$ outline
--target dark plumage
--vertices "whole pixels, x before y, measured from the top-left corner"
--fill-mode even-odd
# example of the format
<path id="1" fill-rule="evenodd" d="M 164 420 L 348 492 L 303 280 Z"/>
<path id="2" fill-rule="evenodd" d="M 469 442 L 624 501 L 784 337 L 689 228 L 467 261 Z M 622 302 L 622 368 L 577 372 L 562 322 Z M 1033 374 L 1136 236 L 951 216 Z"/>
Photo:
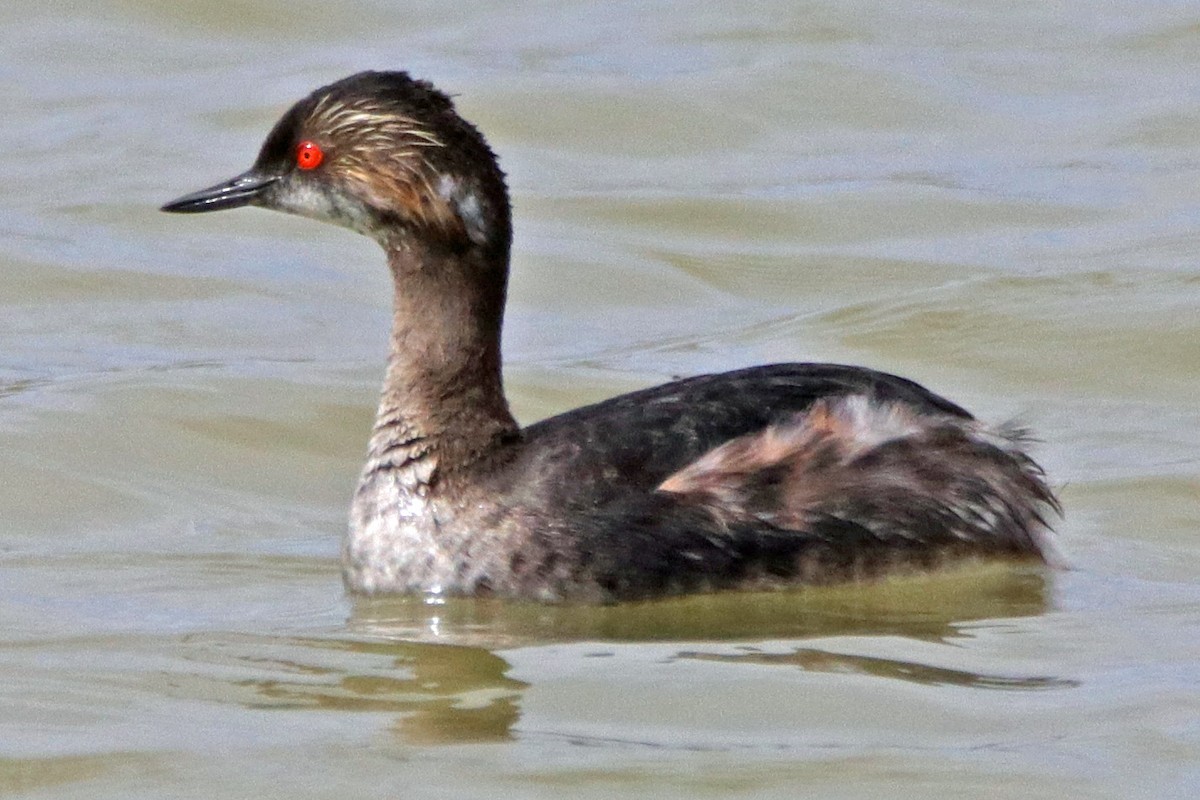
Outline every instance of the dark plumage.
<path id="1" fill-rule="evenodd" d="M 252 204 L 333 222 L 373 237 L 384 247 L 395 282 L 395 311 L 387 376 L 344 551 L 346 584 L 354 591 L 486 594 L 553 600 L 607 601 L 728 588 L 758 588 L 864 579 L 966 557 L 1044 559 L 1048 516 L 1059 507 L 1017 431 L 985 427 L 959 407 L 908 380 L 854 366 L 782 364 L 691 378 L 604 401 L 519 429 L 508 410 L 500 376 L 500 337 L 512 234 L 503 175 L 487 143 L 438 90 L 403 73 L 362 73 L 318 90 L 288 111 L 270 133 L 253 168 L 236 179 L 167 204 L 168 211 L 206 211 Z"/>

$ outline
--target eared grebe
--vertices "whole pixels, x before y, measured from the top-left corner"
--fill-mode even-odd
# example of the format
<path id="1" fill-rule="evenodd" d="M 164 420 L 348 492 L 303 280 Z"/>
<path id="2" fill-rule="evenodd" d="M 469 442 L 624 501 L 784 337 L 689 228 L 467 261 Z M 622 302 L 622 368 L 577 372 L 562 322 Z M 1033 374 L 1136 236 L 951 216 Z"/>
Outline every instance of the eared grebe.
<path id="1" fill-rule="evenodd" d="M 613 398 L 520 429 L 510 412 L 502 389 L 500 343 L 511 242 L 510 207 L 503 175 L 481 133 L 459 116 L 446 94 L 401 72 L 364 72 L 319 89 L 292 107 L 273 128 L 249 172 L 169 203 L 166 212 L 200 212 L 254 205 L 332 222 L 372 237 L 383 246 L 394 281 L 394 315 L 385 383 L 342 554 L 345 583 L 353 592 L 476 595 L 605 602 L 687 592 L 834 583 L 935 566 L 956 558 L 1045 559 L 1048 515 L 1059 507 L 1016 429 L 987 427 L 956 405 L 903 378 L 859 367 L 823 364 L 779 364 L 695 377 Z"/>

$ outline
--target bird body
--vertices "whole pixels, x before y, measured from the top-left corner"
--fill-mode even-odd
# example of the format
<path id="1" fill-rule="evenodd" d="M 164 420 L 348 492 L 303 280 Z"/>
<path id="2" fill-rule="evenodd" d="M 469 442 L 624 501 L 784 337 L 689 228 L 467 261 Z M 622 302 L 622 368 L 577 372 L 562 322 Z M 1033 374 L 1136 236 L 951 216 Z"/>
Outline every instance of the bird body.
<path id="1" fill-rule="evenodd" d="M 510 412 L 502 387 L 500 346 L 511 242 L 510 208 L 503 175 L 487 142 L 432 85 L 394 73 L 362 73 L 321 88 L 292 107 L 271 131 L 252 169 L 230 181 L 178 199 L 163 209 L 185 213 L 254 205 L 328 221 L 372 237 L 384 248 L 393 279 L 393 324 L 384 387 L 343 550 L 344 581 L 354 592 L 447 594 L 606 602 L 721 589 L 770 588 L 865 579 L 965 558 L 1045 559 L 1049 516 L 1058 506 L 1020 431 L 981 424 L 966 411 L 909 380 L 860 367 L 823 364 L 778 364 L 690 378 L 606 400 L 520 429 Z"/>

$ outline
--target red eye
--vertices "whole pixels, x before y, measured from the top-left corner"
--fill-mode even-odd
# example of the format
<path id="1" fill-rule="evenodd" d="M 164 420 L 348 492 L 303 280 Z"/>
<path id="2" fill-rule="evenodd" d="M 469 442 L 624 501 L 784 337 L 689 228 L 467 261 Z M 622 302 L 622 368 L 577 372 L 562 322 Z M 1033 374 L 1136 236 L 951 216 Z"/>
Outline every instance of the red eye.
<path id="1" fill-rule="evenodd" d="M 296 162 L 298 167 L 303 170 L 311 170 L 317 168 L 322 162 L 324 158 L 324 154 L 320 146 L 310 140 L 305 140 L 298 145 L 296 155 Z"/>

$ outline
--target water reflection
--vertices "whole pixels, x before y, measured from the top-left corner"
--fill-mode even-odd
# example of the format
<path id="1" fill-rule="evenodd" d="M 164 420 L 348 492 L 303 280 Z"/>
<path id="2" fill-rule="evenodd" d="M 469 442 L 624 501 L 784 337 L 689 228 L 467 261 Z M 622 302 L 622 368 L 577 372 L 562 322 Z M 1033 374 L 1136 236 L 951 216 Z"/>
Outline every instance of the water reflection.
<path id="1" fill-rule="evenodd" d="M 0 381 L 0 399 L 26 392 L 32 391 L 50 384 L 50 381 L 45 379 L 19 379 L 8 381 Z"/>
<path id="2" fill-rule="evenodd" d="M 528 685 L 509 676 L 510 663 L 496 651 L 528 652 L 563 643 L 584 642 L 684 644 L 669 660 L 737 663 L 746 666 L 789 666 L 816 673 L 851 673 L 928 684 L 987 689 L 1046 689 L 1071 687 L 1073 683 L 1043 676 L 1002 676 L 920 662 L 921 647 L 911 659 L 834 652 L 812 642 L 819 637 L 858 637 L 870 647 L 870 637 L 902 637 L 927 643 L 943 643 L 964 635 L 965 622 L 1038 615 L 1047 609 L 1049 588 L 1046 573 L 1036 570 L 997 568 L 907 579 L 869 587 L 846 587 L 773 594 L 728 594 L 608 607 L 547 606 L 496 601 L 451 600 L 434 605 L 415 599 L 374 599 L 357 601 L 348 627 L 369 641 L 322 643 L 363 656 L 385 656 L 393 668 L 386 673 L 340 674 L 334 683 L 261 681 L 254 687 L 267 704 L 298 704 L 340 709 L 400 712 L 392 730 L 406 743 L 498 742 L 511 738 L 521 715 L 521 700 Z M 729 644 L 773 640 L 769 647 Z M 550 647 L 546 658 L 563 658 Z M 804 639 L 804 646 L 786 642 Z"/>
<path id="3" fill-rule="evenodd" d="M 471 644 L 492 648 L 569 641 L 594 640 L 630 642 L 755 640 L 840 635 L 896 635 L 928 641 L 943 641 L 957 637 L 959 624 L 976 620 L 1030 616 L 1043 613 L 1048 606 L 1049 576 L 1042 569 L 1004 566 L 973 566 L 950 572 L 896 579 L 875 585 L 855 585 L 763 594 L 729 593 L 611 606 L 552 606 L 484 600 L 449 600 L 436 606 L 405 598 L 358 600 L 348 624 L 352 631 L 383 639 Z"/>
<path id="4" fill-rule="evenodd" d="M 85 755 L 65 754 L 48 757 L 0 757 L 0 788 L 5 795 L 32 794 L 39 791 L 55 792 L 66 786 L 89 780 L 121 770 L 132 772 L 145 772 L 162 768 L 163 759 L 145 753 L 117 753 L 100 755 L 89 754 Z"/>
<path id="5" fill-rule="evenodd" d="M 1009 676 L 978 673 L 903 660 L 833 652 L 814 648 L 801 648 L 785 653 L 767 653 L 748 647 L 744 652 L 729 654 L 723 653 L 681 652 L 678 658 L 715 662 L 789 666 L 812 672 L 865 675 L 906 681 L 924 685 L 1003 690 L 1040 690 L 1072 688 L 1079 685 L 1078 681 L 1047 676 Z"/>
<path id="6" fill-rule="evenodd" d="M 259 708 L 290 708 L 350 712 L 399 713 L 394 728 L 405 742 L 429 744 L 501 741 L 508 739 L 519 716 L 518 699 L 526 684 L 505 676 L 510 667 L 504 659 L 480 647 L 402 642 L 371 642 L 336 640 L 312 640 L 304 643 L 306 651 L 336 651 L 336 667 L 291 660 L 274 665 L 300 677 L 291 681 L 272 678 L 237 681 L 238 687 L 251 689 L 254 694 L 245 700 L 245 706 Z M 356 667 L 374 665 L 369 671 L 355 672 Z"/>
<path id="7" fill-rule="evenodd" d="M 291 637 L 227 634 L 185 636 L 183 655 L 189 666 L 172 674 L 162 689 L 175 696 L 210 699 L 215 694 L 246 709 L 347 714 L 386 714 L 388 732 L 405 745 L 501 742 L 515 738 L 530 683 L 512 677 L 513 663 L 521 665 L 521 677 L 532 682 L 564 671 L 577 677 L 610 673 L 613 661 L 601 666 L 593 656 L 644 657 L 649 646 L 655 664 L 717 662 L 749 668 L 785 666 L 818 675 L 840 673 L 967 688 L 1033 690 L 1071 687 L 1072 683 L 1049 677 L 987 674 L 951 661 L 961 649 L 938 646 L 970 634 L 977 621 L 1038 615 L 1047 609 L 1048 581 L 1042 570 L 994 568 L 899 580 L 873 586 L 855 586 L 770 594 L 728 594 L 607 607 L 548 606 L 494 601 L 449 600 L 435 605 L 416 599 L 378 599 L 357 601 L 346 627 L 331 628 L 326 635 Z"/>

